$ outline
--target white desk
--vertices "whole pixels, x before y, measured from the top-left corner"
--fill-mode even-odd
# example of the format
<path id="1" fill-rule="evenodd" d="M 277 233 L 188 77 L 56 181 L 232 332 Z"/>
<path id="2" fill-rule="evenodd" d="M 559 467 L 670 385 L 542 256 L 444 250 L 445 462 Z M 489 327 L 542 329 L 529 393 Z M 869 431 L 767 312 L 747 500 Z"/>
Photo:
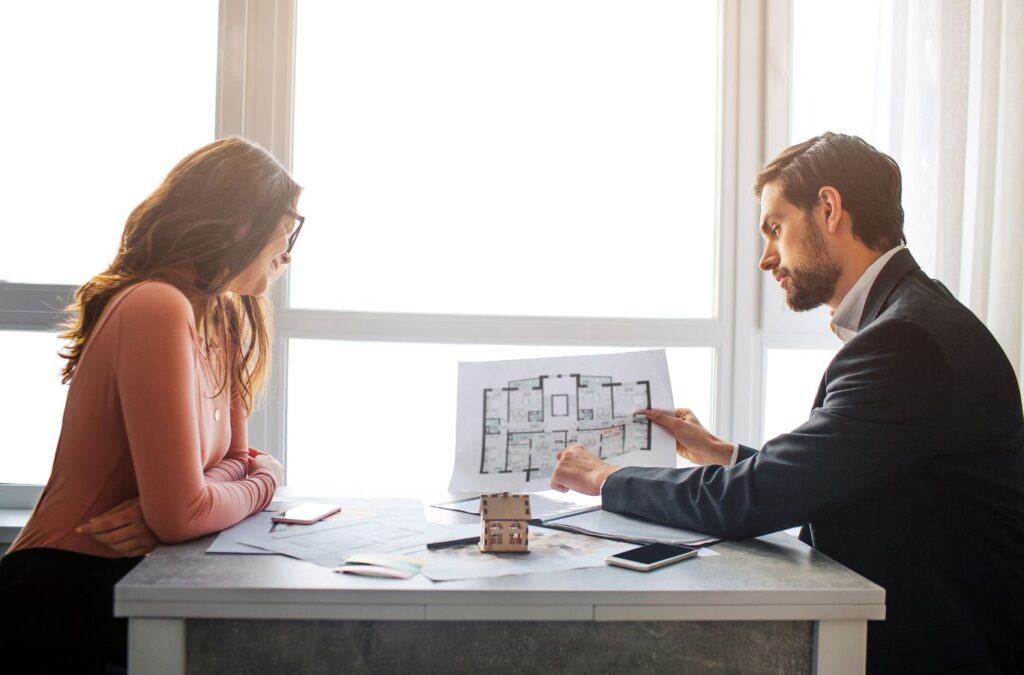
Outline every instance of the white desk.
<path id="1" fill-rule="evenodd" d="M 406 581 L 339 575 L 326 568 L 278 556 L 204 554 L 213 537 L 158 549 L 116 586 L 115 614 L 130 619 L 130 668 L 133 673 L 209 672 L 223 655 L 207 652 L 234 649 L 235 658 L 249 658 L 245 671 L 267 664 L 267 672 L 298 671 L 306 667 L 287 658 L 290 646 L 308 651 L 309 664 L 326 663 L 325 645 L 336 639 L 355 641 L 340 658 L 362 660 L 368 672 L 388 671 L 396 663 L 409 672 L 427 669 L 428 653 L 450 639 L 461 657 L 448 672 L 477 670 L 486 656 L 471 656 L 472 640 L 491 640 L 479 632 L 500 626 L 504 632 L 547 626 L 544 635 L 572 627 L 572 641 L 581 657 L 592 655 L 611 639 L 601 630 L 630 629 L 627 644 L 614 651 L 636 649 L 637 672 L 659 672 L 658 663 L 677 673 L 686 648 L 668 633 L 700 626 L 711 651 L 739 658 L 737 650 L 761 649 L 765 658 L 784 636 L 807 635 L 803 653 L 813 673 L 863 673 L 867 620 L 884 619 L 884 590 L 782 532 L 758 539 L 717 545 L 720 556 L 694 559 L 645 574 L 607 566 L 553 573 L 434 583 L 420 576 Z M 376 630 L 394 630 L 403 625 L 407 664 L 398 653 L 374 667 L 367 658 L 385 658 L 380 651 L 353 656 Z M 506 664 L 509 672 L 551 663 L 551 652 L 571 638 L 553 638 L 554 646 L 535 642 L 544 638 L 530 633 L 534 651 L 517 664 Z M 319 630 L 336 630 L 339 637 L 301 646 L 308 636 L 314 621 Z M 750 641 L 760 623 L 769 628 L 760 647 Z M 452 632 L 438 622 L 456 622 L 461 630 Z M 266 653 L 259 652 L 278 636 L 282 641 Z M 551 672 L 571 672 L 564 662 Z M 374 640 L 394 640 L 381 632 Z M 421 634 L 423 643 L 407 642 Z M 204 642 L 201 632 L 216 636 Z"/>

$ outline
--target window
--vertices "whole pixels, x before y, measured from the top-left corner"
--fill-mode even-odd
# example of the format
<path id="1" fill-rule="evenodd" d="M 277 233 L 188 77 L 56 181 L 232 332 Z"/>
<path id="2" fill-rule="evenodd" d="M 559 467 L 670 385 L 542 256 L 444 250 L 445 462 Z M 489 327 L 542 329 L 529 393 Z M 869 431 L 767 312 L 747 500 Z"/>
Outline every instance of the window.
<path id="1" fill-rule="evenodd" d="M 766 363 L 766 389 L 764 397 L 764 426 L 762 438 L 767 440 L 792 430 L 807 420 L 819 385 L 826 368 L 838 349 L 768 349 Z"/>
<path id="2" fill-rule="evenodd" d="M 570 0 L 505 4 L 468 0 L 406 1 L 383 3 L 300 2 L 297 6 L 294 171 L 306 188 L 303 209 L 318 215 L 291 275 L 291 306 L 322 309 L 438 314 L 672 318 L 712 318 L 714 311 L 718 58 L 716 2 L 615 4 Z M 667 296 L 637 290 L 685 286 L 689 292 Z"/>
<path id="3" fill-rule="evenodd" d="M 718 354 L 725 330 L 718 315 L 718 174 L 720 23 L 718 3 L 647 2 L 630 6 L 566 0 L 504 4 L 445 0 L 361 5 L 299 1 L 296 10 L 293 171 L 305 188 L 301 209 L 313 215 L 289 273 L 289 291 L 276 316 L 288 337 L 286 394 L 266 412 L 272 429 L 286 428 L 288 480 L 293 486 L 324 483 L 351 494 L 419 494 L 446 486 L 453 459 L 457 361 L 610 352 L 647 346 L 669 348 L 676 400 L 715 425 Z"/>
<path id="4" fill-rule="evenodd" d="M 119 0 L 99 3 L 52 1 L 0 4 L 0 89 L 6 93 L 0 116 L 0 145 L 5 151 L 0 173 L 7 224 L 0 254 L 0 420 L 5 442 L 0 447 L 0 483 L 44 484 L 48 476 L 58 435 L 66 388 L 60 384 L 60 344 L 53 330 L 72 289 L 103 269 L 113 257 L 127 215 L 160 181 L 184 152 L 214 139 L 216 104 L 218 3 L 142 3 Z"/>
<path id="5" fill-rule="evenodd" d="M 217 48 L 217 3 L 144 3 L 122 0 L 106 2 L 46 1 L 2 4 L 0 13 L 0 90 L 10 92 L 0 113 L 0 141 L 6 160 L 0 164 L 0 183 L 5 189 L 5 211 L 9 223 L 0 252 L 0 281 L 38 284 L 81 284 L 111 262 L 128 212 L 153 190 L 185 152 L 214 139 Z M 46 250 L 46 255 L 26 255 Z"/>
<path id="6" fill-rule="evenodd" d="M 785 147 L 828 131 L 858 135 L 886 151 L 883 134 L 887 129 L 889 111 L 878 103 L 877 91 L 888 46 L 882 4 L 876 0 L 853 3 L 836 0 L 792 0 L 791 14 L 781 2 L 778 22 L 787 28 L 775 33 L 778 50 L 791 50 L 788 65 L 786 111 L 777 120 L 784 140 L 766 154 L 766 161 Z M 762 286 L 763 315 L 764 387 L 761 442 L 789 431 L 807 420 L 823 371 L 842 344 L 829 330 L 830 316 L 827 306 L 799 314 L 786 309 L 782 292 L 775 283 Z M 828 95 L 826 90 L 841 83 L 842 96 Z M 841 24 L 844 30 L 825 30 Z"/>
<path id="7" fill-rule="evenodd" d="M 457 361 L 667 348 L 677 405 L 691 408 L 720 436 L 753 445 L 804 420 L 824 365 L 839 346 L 823 310 L 800 315 L 784 310 L 780 291 L 758 271 L 757 207 L 748 190 L 756 169 L 791 141 L 831 128 L 869 135 L 888 128 L 891 110 L 870 104 L 876 83 L 890 77 L 886 4 L 797 1 L 772 3 L 554 0 L 501 3 L 472 0 L 372 3 L 285 2 L 81 3 L 50 1 L 0 7 L 0 60 L 0 87 L 13 94 L 0 119 L 10 222 L 0 262 L 0 343 L 5 398 L 0 414 L 7 442 L 0 453 L 0 483 L 44 482 L 59 426 L 62 396 L 53 327 L 73 288 L 108 264 L 126 216 L 184 153 L 218 136 L 240 133 L 274 151 L 305 187 L 301 210 L 309 218 L 288 276 L 274 290 L 276 337 L 271 391 L 250 424 L 251 443 L 285 457 L 292 485 L 326 484 L 356 495 L 415 494 L 444 488 L 451 468 Z M 823 68 L 848 84 L 838 109 L 815 90 Z M 825 11 L 842 22 L 846 31 L 821 33 L 815 18 Z"/>

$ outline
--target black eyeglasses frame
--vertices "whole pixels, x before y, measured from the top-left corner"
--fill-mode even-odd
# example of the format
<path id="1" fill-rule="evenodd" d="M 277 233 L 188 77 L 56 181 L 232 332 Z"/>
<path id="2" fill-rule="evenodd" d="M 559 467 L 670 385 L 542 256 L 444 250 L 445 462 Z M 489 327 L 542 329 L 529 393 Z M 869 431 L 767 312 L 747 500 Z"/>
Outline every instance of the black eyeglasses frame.
<path id="1" fill-rule="evenodd" d="M 288 246 L 286 252 L 290 253 L 292 250 L 299 234 L 304 224 L 305 219 L 304 216 L 289 210 L 288 214 L 294 217 L 297 223 L 290 235 L 288 237 Z"/>

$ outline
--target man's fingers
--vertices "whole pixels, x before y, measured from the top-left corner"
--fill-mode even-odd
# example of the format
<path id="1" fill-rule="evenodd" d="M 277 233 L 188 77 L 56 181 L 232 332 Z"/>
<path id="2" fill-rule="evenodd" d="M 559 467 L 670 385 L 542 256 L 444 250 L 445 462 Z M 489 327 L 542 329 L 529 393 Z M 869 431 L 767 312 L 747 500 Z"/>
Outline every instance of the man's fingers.
<path id="1" fill-rule="evenodd" d="M 679 427 L 680 424 L 686 423 L 673 414 L 662 411 L 650 409 L 644 413 L 650 421 L 672 431 Z"/>
<path id="2" fill-rule="evenodd" d="M 569 488 L 566 487 L 558 484 L 552 484 L 551 487 L 555 490 L 559 492 L 565 493 L 569 491 Z"/>

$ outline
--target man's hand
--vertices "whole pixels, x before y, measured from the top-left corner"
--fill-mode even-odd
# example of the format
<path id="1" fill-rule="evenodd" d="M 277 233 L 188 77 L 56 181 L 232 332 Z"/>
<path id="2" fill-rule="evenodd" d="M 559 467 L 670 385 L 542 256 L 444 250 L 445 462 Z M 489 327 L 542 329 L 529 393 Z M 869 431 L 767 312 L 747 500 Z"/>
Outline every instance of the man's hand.
<path id="1" fill-rule="evenodd" d="M 269 454 L 252 448 L 249 449 L 250 459 L 248 474 L 250 475 L 256 471 L 262 469 L 268 471 L 274 476 L 277 486 L 283 485 L 284 468 L 282 464 Z"/>
<path id="2" fill-rule="evenodd" d="M 675 409 L 674 414 L 656 410 L 648 410 L 644 413 L 650 421 L 668 430 L 676 438 L 676 451 L 682 457 L 696 464 L 716 464 L 729 465 L 733 451 L 733 445 L 723 441 L 708 432 L 689 409 Z"/>
<path id="3" fill-rule="evenodd" d="M 138 498 L 133 498 L 94 518 L 76 528 L 76 533 L 89 535 L 125 557 L 142 556 L 154 550 L 159 544 L 159 540 L 145 522 Z"/>
<path id="4" fill-rule="evenodd" d="M 554 470 L 551 481 L 551 487 L 561 492 L 572 490 L 589 495 L 598 495 L 605 479 L 612 473 L 621 468 L 607 463 L 590 453 L 580 445 L 576 445 L 559 452 L 556 456 L 559 461 Z"/>

